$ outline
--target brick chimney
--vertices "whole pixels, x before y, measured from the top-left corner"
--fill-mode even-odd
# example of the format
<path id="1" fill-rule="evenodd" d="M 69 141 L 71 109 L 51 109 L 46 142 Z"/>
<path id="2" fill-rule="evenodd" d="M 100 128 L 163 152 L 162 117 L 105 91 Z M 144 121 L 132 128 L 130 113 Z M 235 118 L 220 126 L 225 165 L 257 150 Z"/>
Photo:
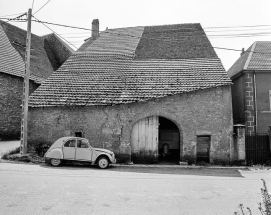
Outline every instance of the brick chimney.
<path id="1" fill-rule="evenodd" d="M 92 39 L 94 39 L 94 40 L 98 38 L 99 36 L 99 20 L 98 19 L 94 19 L 92 22 Z"/>
<path id="2" fill-rule="evenodd" d="M 240 55 L 242 56 L 245 52 L 245 51 L 243 47 Z"/>

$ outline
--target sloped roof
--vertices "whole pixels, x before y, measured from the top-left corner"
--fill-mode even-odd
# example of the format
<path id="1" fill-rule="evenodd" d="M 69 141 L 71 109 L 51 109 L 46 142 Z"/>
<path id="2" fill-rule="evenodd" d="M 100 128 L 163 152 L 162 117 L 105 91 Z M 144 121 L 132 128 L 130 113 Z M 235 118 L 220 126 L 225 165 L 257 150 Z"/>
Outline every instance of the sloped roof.
<path id="1" fill-rule="evenodd" d="M 24 59 L 23 61 L 24 54 L 23 53 L 26 47 L 21 45 L 20 40 L 16 39 L 10 41 L 5 32 L 3 26 L 2 22 L 0 20 L 0 72 L 16 76 L 23 77 L 24 77 L 25 69 Z M 32 80 L 36 82 L 37 83 L 41 83 L 46 80 L 45 79 L 44 77 L 40 77 L 38 74 L 32 73 L 33 69 L 32 68 L 30 76 L 30 80 Z"/>
<path id="2" fill-rule="evenodd" d="M 157 98 L 175 94 L 225 85 L 231 83 L 219 59 L 208 59 L 204 58 L 198 59 L 177 59 L 155 60 L 134 60 L 130 57 L 125 55 L 91 55 L 82 53 L 74 55 L 68 59 L 62 67 L 51 75 L 44 84 L 41 85 L 30 97 L 29 105 L 33 107 L 56 106 L 81 106 L 104 105 L 110 105 L 137 102 L 138 101 L 145 101 L 153 98 Z"/>
<path id="3" fill-rule="evenodd" d="M 100 37 L 94 41 L 90 37 L 78 50 L 78 52 L 87 51 L 91 51 L 91 53 L 120 53 L 133 55 L 135 59 L 180 59 L 203 58 L 218 58 L 212 46 L 200 24 L 196 23 L 197 24 L 178 24 L 172 25 L 150 26 L 144 26 L 112 29 L 108 29 L 100 33 Z"/>
<path id="4" fill-rule="evenodd" d="M 81 106 L 104 105 L 112 105 L 144 101 L 155 98 L 203 89 L 232 84 L 220 60 L 215 53 L 208 39 L 199 24 L 185 24 L 166 26 L 155 26 L 145 32 L 147 27 L 137 27 L 112 29 L 101 32 L 99 37 L 94 41 L 90 38 L 91 42 L 88 41 L 76 52 L 35 91 L 31 96 L 28 104 L 33 107 L 62 106 Z M 180 33 L 186 39 L 172 45 L 169 41 L 171 35 L 174 41 L 181 38 Z M 150 41 L 146 40 L 148 36 L 152 36 Z M 189 40 L 187 37 L 187 32 L 189 32 Z M 170 43 L 168 45 L 163 39 Z M 144 33 L 148 33 L 143 37 Z"/>
<path id="5" fill-rule="evenodd" d="M 228 74 L 231 78 L 238 74 L 244 70 L 271 70 L 271 41 L 256 41 L 246 50 L 244 54 L 242 54 L 239 58 L 231 67 L 228 71 Z"/>
<path id="6" fill-rule="evenodd" d="M 26 38 L 26 31 L 10 24 L 2 21 L 0 21 L 0 37 L 1 35 L 0 44 L 0 72 L 1 72 L 21 77 L 24 77 L 25 70 L 25 66 L 24 62 L 25 60 Z M 48 56 L 55 56 L 56 52 L 54 48 L 48 47 L 57 44 L 49 44 L 48 41 L 43 38 L 33 34 L 31 34 L 30 69 L 30 79 L 38 83 L 42 83 L 51 75 L 54 70 L 58 69 L 63 62 L 61 64 L 57 64 L 49 59 Z M 70 54 L 65 57 L 65 61 L 72 53 L 66 48 Z M 64 47 L 63 43 L 60 44 Z"/>

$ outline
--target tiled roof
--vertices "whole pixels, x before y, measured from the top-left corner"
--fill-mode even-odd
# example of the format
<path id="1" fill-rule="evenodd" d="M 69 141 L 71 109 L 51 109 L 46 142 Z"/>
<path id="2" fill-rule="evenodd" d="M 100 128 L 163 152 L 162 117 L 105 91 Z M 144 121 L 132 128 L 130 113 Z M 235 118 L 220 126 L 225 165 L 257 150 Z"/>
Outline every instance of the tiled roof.
<path id="1" fill-rule="evenodd" d="M 143 32 L 142 37 L 135 52 L 136 56 L 135 55 L 136 59 L 178 59 L 207 58 L 218 58 L 213 48 L 200 24 L 177 24 L 173 25 L 151 26 L 146 26 Z"/>
<path id="2" fill-rule="evenodd" d="M 238 74 L 244 70 L 271 70 L 271 41 L 258 41 L 256 42 L 255 42 L 248 48 L 244 54 L 239 57 L 239 58 L 232 66 L 228 71 L 228 76 L 233 77 Z"/>
<path id="3" fill-rule="evenodd" d="M 23 77 L 24 77 L 25 69 L 25 65 L 21 55 L 17 51 L 11 44 L 7 36 L 2 27 L 1 22 L 0 25 L 0 72 L 16 76 Z M 36 75 L 32 73 L 31 75 L 30 73 L 30 80 L 32 80 L 38 83 L 42 83 L 45 79 Z M 19 46 L 17 44 L 13 46 Z"/>
<path id="4" fill-rule="evenodd" d="M 65 43 L 58 38 L 57 39 L 58 43 L 51 44 L 51 41 L 54 36 L 50 35 L 43 38 L 33 34 L 31 34 L 31 42 L 30 75 L 30 79 L 38 83 L 44 82 L 51 74 L 55 70 L 59 68 L 62 64 L 72 53 L 68 46 L 63 44 Z M 26 31 L 10 24 L 2 21 L 0 21 L 0 72 L 1 72 L 21 77 L 23 77 L 25 72 L 25 65 L 24 63 L 25 59 L 26 39 Z M 60 52 L 61 47 L 66 47 Z M 56 59 L 58 62 L 56 63 Z"/>
<path id="5" fill-rule="evenodd" d="M 110 54 L 114 53 L 119 54 L 121 54 L 134 55 L 142 34 L 144 29 L 143 27 L 132 27 L 130 28 L 109 29 L 103 32 L 101 32 L 99 38 L 92 42 L 91 43 L 88 47 L 84 48 L 83 52 L 90 52 L 93 54 L 97 53 Z M 79 51 L 81 50 L 80 48 Z"/>
<path id="6" fill-rule="evenodd" d="M 98 39 L 94 41 L 90 37 L 78 50 L 79 52 L 86 51 L 91 51 L 91 53 L 114 53 L 134 55 L 135 59 L 177 59 L 206 58 L 218 58 L 213 48 L 200 24 L 195 24 L 178 24 L 172 25 L 150 26 L 133 27 L 113 29 L 108 29 L 100 33 Z"/>
<path id="7" fill-rule="evenodd" d="M 71 56 L 62 66 L 59 70 L 54 72 L 30 97 L 29 104 L 32 107 L 59 106 L 81 106 L 104 105 L 110 105 L 128 103 L 147 100 L 185 92 L 231 84 L 231 82 L 226 73 L 219 59 L 209 59 L 205 58 L 197 59 L 173 59 L 135 60 L 129 55 L 111 54 L 104 55 L 95 53 L 94 55 L 87 53 L 78 53 Z"/>

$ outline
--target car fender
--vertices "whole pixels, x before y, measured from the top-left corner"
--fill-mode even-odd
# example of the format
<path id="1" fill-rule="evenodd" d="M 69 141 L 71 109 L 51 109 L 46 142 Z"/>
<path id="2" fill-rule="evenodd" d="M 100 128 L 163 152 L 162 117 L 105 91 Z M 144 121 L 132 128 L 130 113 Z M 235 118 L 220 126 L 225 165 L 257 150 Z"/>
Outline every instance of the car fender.
<path id="1" fill-rule="evenodd" d="M 112 157 L 109 155 L 105 153 L 99 153 L 96 158 L 95 161 L 95 162 L 100 158 L 98 157 L 106 156 L 108 158 L 111 163 L 112 161 Z"/>
<path id="2" fill-rule="evenodd" d="M 50 158 L 63 159 L 63 155 L 62 148 L 56 148 L 54 149 L 53 149 L 46 153 L 45 157 L 48 158 Z"/>

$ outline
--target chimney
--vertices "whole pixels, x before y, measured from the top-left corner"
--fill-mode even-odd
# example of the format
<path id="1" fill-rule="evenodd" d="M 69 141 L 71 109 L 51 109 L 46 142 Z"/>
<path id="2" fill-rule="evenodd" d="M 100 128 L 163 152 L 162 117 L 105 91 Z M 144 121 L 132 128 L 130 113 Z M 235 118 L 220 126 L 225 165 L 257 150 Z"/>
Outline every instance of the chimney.
<path id="1" fill-rule="evenodd" d="M 99 20 L 98 19 L 94 19 L 92 22 L 92 39 L 94 39 L 94 40 L 98 38 L 99 36 Z"/>
<path id="2" fill-rule="evenodd" d="M 245 51 L 243 47 L 240 55 L 242 56 L 245 52 Z"/>

